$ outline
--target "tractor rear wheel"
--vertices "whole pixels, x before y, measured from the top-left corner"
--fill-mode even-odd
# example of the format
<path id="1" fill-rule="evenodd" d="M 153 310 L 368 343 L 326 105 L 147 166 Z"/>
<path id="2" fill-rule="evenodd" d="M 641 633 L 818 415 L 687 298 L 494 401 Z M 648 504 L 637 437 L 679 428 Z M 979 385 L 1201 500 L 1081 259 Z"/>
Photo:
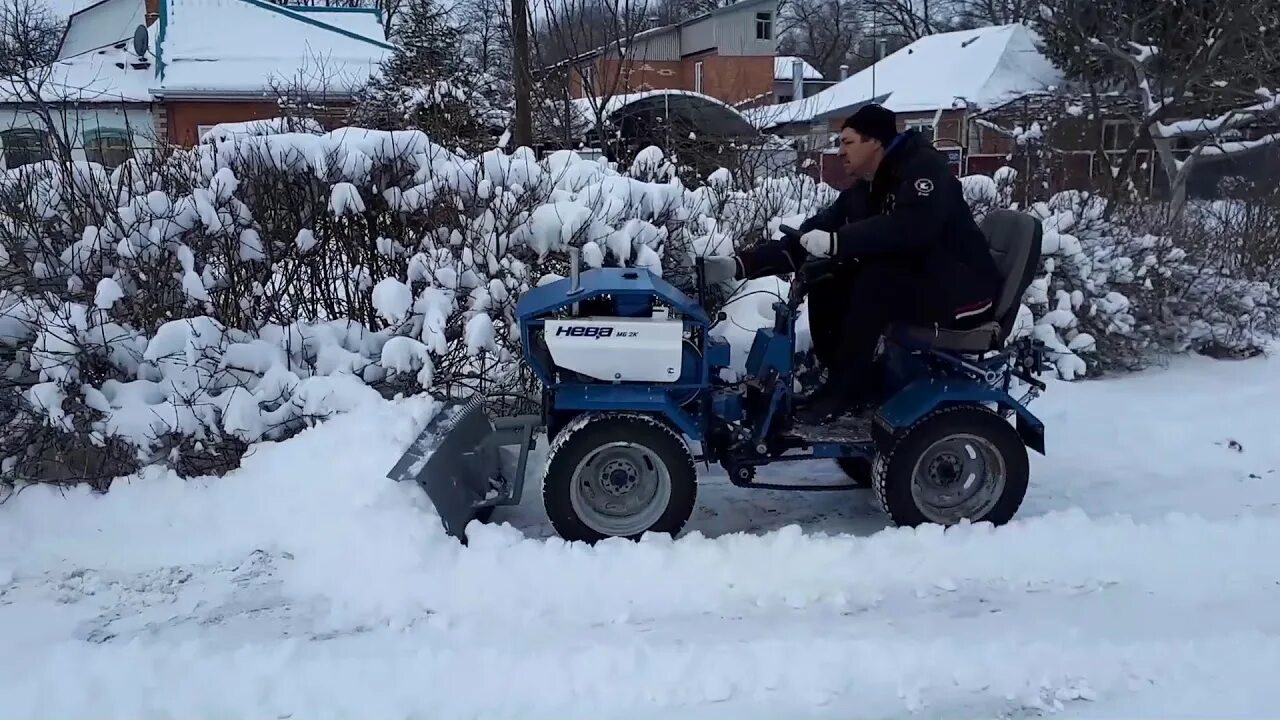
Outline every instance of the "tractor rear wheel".
<path id="1" fill-rule="evenodd" d="M 606 413 L 577 416 L 558 433 L 550 449 L 543 481 L 544 507 L 553 526 L 561 538 L 592 543 L 608 537 L 625 537 L 636 541 L 646 532 L 677 534 L 692 514 L 696 498 L 697 477 L 693 457 L 683 439 L 662 420 L 640 414 Z"/>
<path id="2" fill-rule="evenodd" d="M 1013 518 L 1025 497 L 1029 480 L 1029 461 L 1025 445 L 1013 427 L 999 415 L 981 406 L 952 406 L 934 412 L 921 419 L 889 447 L 883 448 L 872 466 L 872 484 L 881 506 L 896 525 L 915 526 L 929 523 L 950 526 L 965 520 L 1003 525 Z"/>

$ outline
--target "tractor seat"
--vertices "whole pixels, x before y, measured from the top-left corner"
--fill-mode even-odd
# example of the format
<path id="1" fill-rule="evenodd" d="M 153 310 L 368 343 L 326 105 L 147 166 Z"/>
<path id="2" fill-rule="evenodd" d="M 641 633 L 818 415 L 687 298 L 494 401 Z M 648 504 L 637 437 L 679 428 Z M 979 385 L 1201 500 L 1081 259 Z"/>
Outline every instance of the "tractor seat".
<path id="1" fill-rule="evenodd" d="M 984 217 L 982 229 L 1002 279 L 1002 286 L 995 304 L 995 320 L 972 329 L 954 330 L 922 326 L 894 325 L 888 333 L 890 337 L 908 344 L 965 353 L 983 353 L 1000 348 L 1013 330 L 1023 295 L 1033 278 L 1040 261 L 1043 229 L 1039 220 L 1025 213 L 1009 210 L 993 210 Z"/>
<path id="2" fill-rule="evenodd" d="M 993 321 L 971 329 L 957 330 L 919 326 L 896 325 L 891 330 L 894 339 L 905 340 L 912 345 L 923 345 L 928 347 L 965 353 L 984 353 L 1000 345 L 1002 341 L 1000 325 Z"/>

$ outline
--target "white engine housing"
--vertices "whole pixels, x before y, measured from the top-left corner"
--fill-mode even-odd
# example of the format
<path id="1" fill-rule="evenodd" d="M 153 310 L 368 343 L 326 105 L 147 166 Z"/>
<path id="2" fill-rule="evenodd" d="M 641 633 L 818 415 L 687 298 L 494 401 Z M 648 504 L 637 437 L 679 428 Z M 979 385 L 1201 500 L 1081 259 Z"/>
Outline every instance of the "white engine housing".
<path id="1" fill-rule="evenodd" d="M 684 325 L 683 321 L 662 316 L 648 318 L 592 317 L 545 321 L 544 337 L 546 345 L 556 366 L 607 382 L 640 382 L 673 383 L 680 378 Z"/>

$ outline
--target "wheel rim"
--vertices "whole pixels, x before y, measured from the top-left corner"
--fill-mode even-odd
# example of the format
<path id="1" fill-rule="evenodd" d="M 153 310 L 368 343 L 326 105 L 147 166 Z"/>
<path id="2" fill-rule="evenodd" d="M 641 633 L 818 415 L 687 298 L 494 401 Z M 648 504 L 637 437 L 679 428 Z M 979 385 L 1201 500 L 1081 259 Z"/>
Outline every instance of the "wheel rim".
<path id="1" fill-rule="evenodd" d="M 641 445 L 620 441 L 602 445 L 592 450 L 576 466 L 570 486 L 570 501 L 575 514 L 591 529 L 605 536 L 632 536 L 647 530 L 661 518 L 671 500 L 671 479 L 667 467 L 655 452 Z"/>
<path id="2" fill-rule="evenodd" d="M 933 443 L 918 458 L 912 473 L 912 497 L 921 512 L 931 522 L 946 525 L 954 524 L 964 519 L 979 521 L 993 509 L 1003 494 L 1007 477 L 1004 458 L 988 439 L 969 434 L 957 434 L 945 437 Z"/>

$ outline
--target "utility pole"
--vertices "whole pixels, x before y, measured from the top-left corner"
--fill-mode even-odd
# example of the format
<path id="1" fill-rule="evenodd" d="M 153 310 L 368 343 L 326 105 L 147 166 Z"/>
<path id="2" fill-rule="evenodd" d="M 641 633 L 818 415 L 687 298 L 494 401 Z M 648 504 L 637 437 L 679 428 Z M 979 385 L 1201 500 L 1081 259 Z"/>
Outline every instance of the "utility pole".
<path id="1" fill-rule="evenodd" d="M 513 72 L 515 96 L 514 138 L 516 147 L 533 145 L 531 110 L 531 87 L 532 69 L 530 65 L 528 26 L 528 0 L 511 0 L 512 33 L 513 37 Z"/>

